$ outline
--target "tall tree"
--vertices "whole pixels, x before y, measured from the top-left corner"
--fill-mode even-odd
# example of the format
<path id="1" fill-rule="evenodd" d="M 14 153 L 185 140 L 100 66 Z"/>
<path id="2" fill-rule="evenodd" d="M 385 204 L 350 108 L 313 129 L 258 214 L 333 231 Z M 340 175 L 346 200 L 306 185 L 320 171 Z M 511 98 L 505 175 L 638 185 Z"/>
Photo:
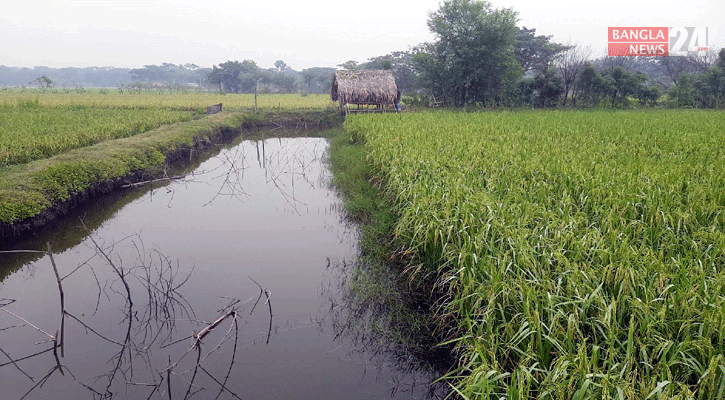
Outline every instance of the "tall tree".
<path id="1" fill-rule="evenodd" d="M 532 87 L 536 93 L 536 106 L 541 107 L 547 107 L 556 106 L 560 96 L 564 89 L 563 81 L 554 68 L 549 68 L 543 72 L 538 72 L 533 80 Z"/>
<path id="2" fill-rule="evenodd" d="M 366 62 L 358 66 L 362 69 L 388 69 L 392 70 L 395 76 L 398 87 L 403 93 L 411 93 L 419 90 L 420 86 L 418 82 L 418 74 L 415 69 L 412 59 L 414 54 L 410 51 L 396 51 L 385 55 L 371 58 Z"/>
<path id="3" fill-rule="evenodd" d="M 35 80 L 40 88 L 45 89 L 50 88 L 53 82 L 51 79 L 44 75 L 42 75 L 42 76 L 35 79 Z"/>
<path id="4" fill-rule="evenodd" d="M 277 60 L 274 64 L 275 67 L 277 68 L 278 72 L 282 72 L 287 66 L 287 64 L 282 60 Z"/>
<path id="5" fill-rule="evenodd" d="M 703 53 L 694 54 L 686 57 L 693 69 L 698 72 L 706 72 L 713 66 L 717 64 L 719 59 L 723 59 L 719 55 L 719 54 L 714 47 L 710 47 L 709 50 Z M 720 66 L 721 70 L 724 66 Z M 719 51 L 722 52 L 722 49 Z"/>
<path id="6" fill-rule="evenodd" d="M 592 63 L 586 62 L 581 74 L 575 85 L 575 89 L 576 95 L 582 104 L 592 106 L 598 105 L 608 90 L 607 83 Z"/>
<path id="7" fill-rule="evenodd" d="M 569 94 L 573 92 L 574 85 L 580 75 L 584 69 L 587 61 L 591 54 L 591 49 L 583 47 L 579 45 L 569 45 L 566 51 L 563 52 L 556 62 L 556 67 L 562 79 L 563 87 L 563 106 L 566 106 Z"/>
<path id="8" fill-rule="evenodd" d="M 520 75 L 520 68 L 514 56 L 514 48 L 517 30 L 516 25 L 517 14 L 512 9 L 493 9 L 490 3 L 484 0 L 446 0 L 437 11 L 429 13 L 428 27 L 436 36 L 437 41 L 423 47 L 428 54 L 415 57 L 416 66 L 422 73 L 427 87 L 437 95 L 449 96 L 456 105 L 464 105 L 469 102 L 485 102 L 495 100 L 497 94 L 508 81 L 512 81 Z"/>
<path id="9" fill-rule="evenodd" d="M 217 66 L 213 66 L 213 70 L 208 75 L 208 79 L 211 84 L 219 85 L 220 91 L 225 91 L 234 93 L 249 92 L 253 91 L 257 81 L 259 69 L 256 63 L 251 60 L 244 60 L 243 62 L 235 61 L 228 61 Z"/>
<path id="10" fill-rule="evenodd" d="M 676 87 L 681 74 L 694 72 L 694 66 L 689 58 L 690 57 L 678 56 L 668 56 L 666 57 L 659 57 L 658 64 L 661 70 L 672 82 Z"/>
<path id="11" fill-rule="evenodd" d="M 329 93 L 333 74 L 335 73 L 335 68 L 317 67 L 312 68 L 304 69 L 301 74 L 302 80 L 309 93 Z"/>
<path id="12" fill-rule="evenodd" d="M 338 66 L 347 70 L 353 70 L 357 69 L 358 65 L 358 62 L 353 60 L 349 60 L 343 63 L 339 64 L 338 65 Z"/>
<path id="13" fill-rule="evenodd" d="M 522 27 L 517 31 L 515 52 L 516 60 L 525 72 L 532 70 L 539 72 L 545 75 L 547 71 L 561 54 L 573 47 L 549 41 L 553 36 L 536 35 L 536 29 L 529 29 Z"/>

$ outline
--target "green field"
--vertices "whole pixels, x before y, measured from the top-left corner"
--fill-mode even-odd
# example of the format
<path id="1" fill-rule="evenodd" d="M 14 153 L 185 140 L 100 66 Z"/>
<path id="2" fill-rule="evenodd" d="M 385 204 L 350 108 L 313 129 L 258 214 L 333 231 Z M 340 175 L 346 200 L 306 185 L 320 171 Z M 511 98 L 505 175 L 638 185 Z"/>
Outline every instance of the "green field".
<path id="1" fill-rule="evenodd" d="M 255 94 L 226 94 L 206 92 L 176 92 L 170 93 L 165 91 L 136 93 L 128 92 L 89 90 L 81 92 L 71 91 L 65 92 L 56 90 L 48 91 L 8 89 L 0 91 L 0 106 L 14 105 L 31 102 L 50 107 L 85 106 L 104 108 L 130 109 L 134 110 L 145 109 L 187 111 L 205 111 L 207 106 L 222 103 L 225 110 L 246 110 L 253 109 L 255 105 Z M 307 95 L 291 94 L 258 94 L 257 99 L 257 108 L 262 109 L 322 109 L 336 106 L 331 100 L 329 94 L 311 94 Z"/>
<path id="2" fill-rule="evenodd" d="M 70 106 L 56 107 L 40 106 L 35 103 L 25 103 L 20 106 L 8 106 L 0 107 L 0 170 L 9 166 L 47 158 L 74 149 L 88 146 L 99 142 L 132 136 L 164 125 L 192 120 L 191 112 L 148 109 L 144 110 L 108 109 L 85 106 Z"/>
<path id="3" fill-rule="evenodd" d="M 644 112 L 561 111 L 466 113 L 446 112 L 349 116 L 344 127 L 354 139 L 362 140 L 398 215 L 395 234 L 414 261 L 409 270 L 411 278 L 433 273 L 446 294 L 438 311 L 439 322 L 457 348 L 461 366 L 447 377 L 464 397 L 480 399 L 616 399 L 725 398 L 725 133 L 725 120 L 721 111 L 657 110 Z"/>
<path id="4" fill-rule="evenodd" d="M 204 113 L 208 105 L 223 103 L 225 110 L 248 110 L 254 108 L 254 95 L 246 94 L 183 93 L 170 94 L 156 93 L 143 93 L 139 94 L 111 92 L 103 94 L 97 91 L 76 93 L 6 90 L 0 92 L 0 170 L 10 165 L 20 164 L 53 156 L 75 148 L 80 148 L 104 141 L 131 136 L 165 125 L 189 120 L 194 116 L 198 117 Z M 312 95 L 304 96 L 296 95 L 259 95 L 257 101 L 259 110 L 286 110 L 323 109 L 334 106 L 327 95 Z"/>

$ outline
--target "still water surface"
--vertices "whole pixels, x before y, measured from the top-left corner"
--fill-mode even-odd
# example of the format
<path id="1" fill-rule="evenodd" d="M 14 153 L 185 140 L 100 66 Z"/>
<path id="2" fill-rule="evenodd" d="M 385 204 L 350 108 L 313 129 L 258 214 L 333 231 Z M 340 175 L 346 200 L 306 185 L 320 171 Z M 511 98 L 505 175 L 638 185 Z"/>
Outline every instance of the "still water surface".
<path id="1" fill-rule="evenodd" d="M 330 177 L 324 162 L 328 144 L 324 138 L 300 137 L 242 141 L 195 165 L 195 169 L 183 179 L 151 188 L 132 189 L 94 202 L 92 209 L 79 211 L 55 227 L 21 243 L 4 243 L 0 249 L 44 249 L 50 241 L 65 297 L 64 355 L 59 354 L 60 370 L 52 350 L 22 361 L 26 357 L 50 348 L 60 326 L 59 288 L 49 256 L 30 254 L 0 254 L 5 277 L 0 287 L 0 398 L 49 399 L 121 398 L 156 399 L 375 399 L 428 397 L 426 385 L 410 386 L 427 378 L 397 371 L 385 356 L 370 358 L 375 349 L 359 349 L 348 337 L 336 337 L 335 325 L 345 263 L 355 259 L 357 232 L 343 220 L 339 196 L 328 186 Z M 227 317 L 196 345 L 193 336 L 222 316 Z"/>

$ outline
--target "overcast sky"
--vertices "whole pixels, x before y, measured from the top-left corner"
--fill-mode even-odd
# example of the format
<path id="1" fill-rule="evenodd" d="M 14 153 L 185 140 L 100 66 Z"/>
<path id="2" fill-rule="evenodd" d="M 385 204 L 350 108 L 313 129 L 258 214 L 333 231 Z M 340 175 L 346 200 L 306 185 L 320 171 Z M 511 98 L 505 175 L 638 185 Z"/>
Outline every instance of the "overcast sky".
<path id="1" fill-rule="evenodd" d="M 426 25 L 428 13 L 439 8 L 440 0 L 376 0 L 354 1 L 309 0 L 174 0 L 90 0 L 19 0 L 0 4 L 0 65 L 22 67 L 40 66 L 63 67 L 113 66 L 134 68 L 166 62 L 177 64 L 193 63 L 206 68 L 230 60 L 253 59 L 260 67 L 269 68 L 279 58 L 296 70 L 317 66 L 332 67 L 351 59 L 362 62 L 370 58 L 410 47 L 433 39 Z M 560 0 L 496 0 L 491 3 L 498 8 L 512 8 L 519 13 L 519 25 L 537 29 L 537 34 L 554 35 L 554 41 L 577 43 L 592 46 L 597 54 L 605 52 L 608 26 L 699 26 L 709 28 L 709 45 L 719 48 L 725 45 L 725 0 L 664 0 L 654 1 L 610 0 L 595 2 Z"/>

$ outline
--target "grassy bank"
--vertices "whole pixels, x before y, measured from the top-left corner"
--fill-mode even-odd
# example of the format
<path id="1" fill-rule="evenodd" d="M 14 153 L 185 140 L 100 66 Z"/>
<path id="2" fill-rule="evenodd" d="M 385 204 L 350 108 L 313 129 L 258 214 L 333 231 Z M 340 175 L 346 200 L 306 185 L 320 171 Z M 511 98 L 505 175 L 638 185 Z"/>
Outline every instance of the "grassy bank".
<path id="1" fill-rule="evenodd" d="M 437 316 L 459 358 L 459 368 L 447 377 L 463 397 L 480 399 L 601 399 L 722 398 L 725 393 L 725 141 L 725 121 L 719 112 L 677 110 L 638 112 L 514 112 L 469 114 L 449 112 L 348 117 L 344 126 L 350 137 L 365 143 L 365 153 L 396 214 L 393 237 L 409 257 L 405 270 L 410 279 L 434 276 L 441 296 Z"/>
<path id="2" fill-rule="evenodd" d="M 93 145 L 70 150 L 54 156 L 22 164 L 8 166 L 0 172 L 0 223 L 13 224 L 36 216 L 58 204 L 70 200 L 74 195 L 81 194 L 95 185 L 103 183 L 111 183 L 135 173 L 142 173 L 148 176 L 156 176 L 163 171 L 167 156 L 181 149 L 188 153 L 195 143 L 208 142 L 215 136 L 226 130 L 236 128 L 238 121 L 238 117 L 225 114 L 220 114 L 209 118 L 183 123 L 168 125 L 126 138 L 105 141 Z"/>

